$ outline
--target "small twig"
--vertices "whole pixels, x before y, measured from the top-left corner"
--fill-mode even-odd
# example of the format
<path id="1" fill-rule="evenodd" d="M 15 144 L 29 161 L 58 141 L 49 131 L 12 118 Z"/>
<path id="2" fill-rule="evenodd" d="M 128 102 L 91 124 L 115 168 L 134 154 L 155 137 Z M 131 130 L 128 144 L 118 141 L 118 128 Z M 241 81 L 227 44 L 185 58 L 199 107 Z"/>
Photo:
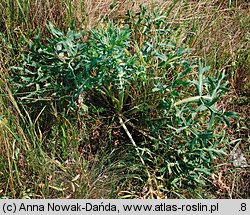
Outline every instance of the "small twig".
<path id="1" fill-rule="evenodd" d="M 121 116 L 118 116 L 119 121 L 121 125 L 125 131 L 130 140 L 132 144 L 135 148 L 138 155 L 140 159 L 142 164 L 145 166 L 148 177 L 148 179 L 152 178 L 151 177 L 151 176 L 147 167 L 144 160 L 143 159 L 139 152 L 138 147 L 133 139 L 133 138 L 126 126 Z M 149 182 L 152 187 L 152 183 L 149 179 Z"/>
<path id="2" fill-rule="evenodd" d="M 27 100 L 40 101 L 51 101 L 52 99 L 52 97 L 47 97 L 49 98 L 38 98 L 40 99 L 34 98 L 22 98 L 22 100 Z"/>
<path id="3" fill-rule="evenodd" d="M 162 141 L 158 139 L 148 134 L 148 133 L 141 129 L 137 127 L 131 122 L 128 120 L 127 119 L 126 123 L 135 129 L 143 135 L 151 140 L 158 141 Z"/>
<path id="4" fill-rule="evenodd" d="M 123 121 L 122 117 L 120 115 L 118 118 L 121 125 L 125 131 L 130 140 L 132 144 L 135 148 L 137 153 L 138 153 L 138 157 L 139 156 L 141 161 L 144 166 L 145 164 L 145 163 L 143 159 L 140 155 L 138 148 L 134 140 L 133 139 L 132 135 L 131 135 L 126 126 L 124 122 Z"/>

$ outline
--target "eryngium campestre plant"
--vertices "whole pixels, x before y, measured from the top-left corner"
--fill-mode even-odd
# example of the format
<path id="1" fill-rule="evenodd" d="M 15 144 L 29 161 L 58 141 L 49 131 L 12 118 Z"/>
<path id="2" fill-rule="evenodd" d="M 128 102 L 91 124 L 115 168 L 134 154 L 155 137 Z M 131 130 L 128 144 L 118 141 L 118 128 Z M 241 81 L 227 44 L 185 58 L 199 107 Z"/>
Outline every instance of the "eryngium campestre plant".
<path id="1" fill-rule="evenodd" d="M 138 19 L 127 19 L 125 27 L 116 27 L 112 22 L 105 27 L 88 31 L 88 40 L 83 40 L 84 33 L 80 32 L 75 32 L 72 26 L 66 35 L 58 29 L 51 23 L 47 26 L 51 36 L 42 40 L 38 33 L 31 44 L 28 52 L 24 53 L 20 65 L 16 67 L 13 74 L 12 83 L 16 97 L 23 103 L 32 103 L 36 105 L 45 105 L 43 101 L 54 102 L 64 107 L 79 108 L 79 97 L 85 107 L 93 107 L 105 109 L 120 123 L 125 131 L 124 135 L 128 136 L 127 141 L 132 143 L 137 155 L 134 159 L 140 158 L 140 162 L 145 166 L 145 177 L 149 177 L 153 172 L 163 185 L 165 190 L 169 187 L 180 187 L 200 183 L 205 176 L 211 174 L 213 160 L 225 154 L 226 140 L 224 133 L 218 130 L 218 125 L 224 121 L 228 124 L 228 117 L 234 114 L 219 109 L 216 104 L 228 90 L 224 72 L 220 73 L 217 78 L 206 76 L 209 67 L 204 67 L 201 62 L 197 65 L 189 60 L 187 56 L 188 50 L 178 47 L 170 39 L 171 31 L 163 26 L 165 15 L 150 19 L 143 16 Z M 133 128 L 141 137 L 135 139 L 128 129 Z M 143 37 L 136 36 L 138 28 L 144 31 Z M 98 103 L 91 103 L 96 99 L 105 101 Z M 89 94 L 94 98 L 88 99 Z M 151 22 L 145 26 L 145 22 Z M 145 9 L 142 13 L 146 13 Z"/>

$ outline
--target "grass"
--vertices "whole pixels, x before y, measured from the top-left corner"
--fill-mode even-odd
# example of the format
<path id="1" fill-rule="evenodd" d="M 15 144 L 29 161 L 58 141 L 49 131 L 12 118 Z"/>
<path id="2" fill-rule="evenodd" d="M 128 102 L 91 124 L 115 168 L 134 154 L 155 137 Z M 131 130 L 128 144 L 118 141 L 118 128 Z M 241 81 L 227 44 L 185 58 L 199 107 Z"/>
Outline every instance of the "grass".
<path id="1" fill-rule="evenodd" d="M 250 6 L 248 2 L 243 0 L 233 1 L 208 0 L 188 1 L 181 0 L 177 1 L 122 1 L 100 0 L 96 1 L 88 0 L 63 1 L 59 0 L 47 1 L 18 0 L 12 1 L 6 1 L 0 0 L 0 7 L 1 18 L 0 23 L 0 77 L 0 198 L 249 198 L 250 189 L 249 180 L 249 167 L 235 167 L 230 160 L 230 153 L 239 148 L 248 162 L 250 157 L 249 144 L 250 140 L 249 123 L 250 51 L 249 43 L 250 37 Z M 240 120 L 231 119 L 231 128 L 221 126 L 218 130 L 224 130 L 227 135 L 229 143 L 226 150 L 228 156 L 215 160 L 213 165 L 214 175 L 206 178 L 206 186 L 193 188 L 189 187 L 185 189 L 168 188 L 166 193 L 162 184 L 155 173 L 156 169 L 150 169 L 150 177 L 143 177 L 144 166 L 136 157 L 135 153 L 126 141 L 126 133 L 121 130 L 118 123 L 106 123 L 106 121 L 114 122 L 111 114 L 105 117 L 97 109 L 92 116 L 78 115 L 76 120 L 69 120 L 67 114 L 54 104 L 39 110 L 38 114 L 34 117 L 29 106 L 21 105 L 13 94 L 7 78 L 11 75 L 10 67 L 17 64 L 23 50 L 27 50 L 30 41 L 35 34 L 38 27 L 41 31 L 42 38 L 47 36 L 45 25 L 50 21 L 63 30 L 67 30 L 73 18 L 77 27 L 83 30 L 107 26 L 107 22 L 113 21 L 122 24 L 127 9 L 138 13 L 140 3 L 147 4 L 150 10 L 158 9 L 167 13 L 168 25 L 174 30 L 171 39 L 176 41 L 177 45 L 192 48 L 191 53 L 187 56 L 190 60 L 200 57 L 211 67 L 211 75 L 225 71 L 227 75 L 231 90 L 217 105 L 223 110 L 241 113 Z M 133 138 L 140 140 L 140 134 L 131 127 Z M 143 34 L 138 37 L 143 39 Z"/>

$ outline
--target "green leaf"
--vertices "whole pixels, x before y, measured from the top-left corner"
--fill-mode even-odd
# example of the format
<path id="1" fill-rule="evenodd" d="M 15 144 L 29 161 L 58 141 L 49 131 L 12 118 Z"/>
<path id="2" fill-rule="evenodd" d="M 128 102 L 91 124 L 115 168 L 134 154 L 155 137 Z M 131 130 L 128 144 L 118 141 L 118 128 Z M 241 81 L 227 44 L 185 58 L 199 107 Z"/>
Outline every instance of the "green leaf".
<path id="1" fill-rule="evenodd" d="M 47 26 L 48 31 L 54 36 L 56 37 L 60 37 L 64 36 L 64 35 L 60 30 L 56 28 L 52 22 L 49 22 L 49 24 Z"/>
<path id="2" fill-rule="evenodd" d="M 158 52 L 155 52 L 154 55 L 160 59 L 165 62 L 168 60 L 167 56 L 165 56 L 165 55 Z"/>
<path id="3" fill-rule="evenodd" d="M 206 139 L 210 139 L 214 137 L 213 131 L 205 131 L 207 132 L 203 132 L 198 135 L 199 137 L 200 138 L 204 140 Z"/>

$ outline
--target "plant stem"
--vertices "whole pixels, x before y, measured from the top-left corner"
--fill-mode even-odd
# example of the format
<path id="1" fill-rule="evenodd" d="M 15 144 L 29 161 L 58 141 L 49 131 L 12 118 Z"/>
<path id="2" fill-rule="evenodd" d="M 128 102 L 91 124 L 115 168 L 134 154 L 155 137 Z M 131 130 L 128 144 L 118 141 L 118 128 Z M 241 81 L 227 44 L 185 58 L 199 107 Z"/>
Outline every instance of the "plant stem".
<path id="1" fill-rule="evenodd" d="M 202 98 L 202 99 L 211 101 L 213 98 L 209 96 L 193 96 L 195 97 L 190 97 L 182 100 L 175 103 L 174 102 L 174 106 L 176 106 L 180 105 L 184 103 L 193 102 L 197 101 Z"/>
<path id="2" fill-rule="evenodd" d="M 150 172 L 149 171 L 145 163 L 145 162 L 141 156 L 139 152 L 138 147 L 133 139 L 133 138 L 126 126 L 121 116 L 118 116 L 119 121 L 121 125 L 125 131 L 131 142 L 135 148 L 138 155 L 141 161 L 141 162 L 146 169 L 147 174 L 148 178 L 148 181 L 151 187 L 153 187 L 152 181 L 150 180 L 151 178 Z"/>
<path id="3" fill-rule="evenodd" d="M 144 166 L 145 164 L 145 163 L 143 159 L 140 155 L 138 148 L 138 147 L 133 139 L 132 135 L 131 135 L 126 126 L 124 122 L 123 121 L 122 117 L 120 115 L 118 118 L 121 125 L 125 131 L 130 140 L 132 144 L 135 148 L 137 153 L 138 153 L 138 157 L 139 156 L 141 161 Z"/>

